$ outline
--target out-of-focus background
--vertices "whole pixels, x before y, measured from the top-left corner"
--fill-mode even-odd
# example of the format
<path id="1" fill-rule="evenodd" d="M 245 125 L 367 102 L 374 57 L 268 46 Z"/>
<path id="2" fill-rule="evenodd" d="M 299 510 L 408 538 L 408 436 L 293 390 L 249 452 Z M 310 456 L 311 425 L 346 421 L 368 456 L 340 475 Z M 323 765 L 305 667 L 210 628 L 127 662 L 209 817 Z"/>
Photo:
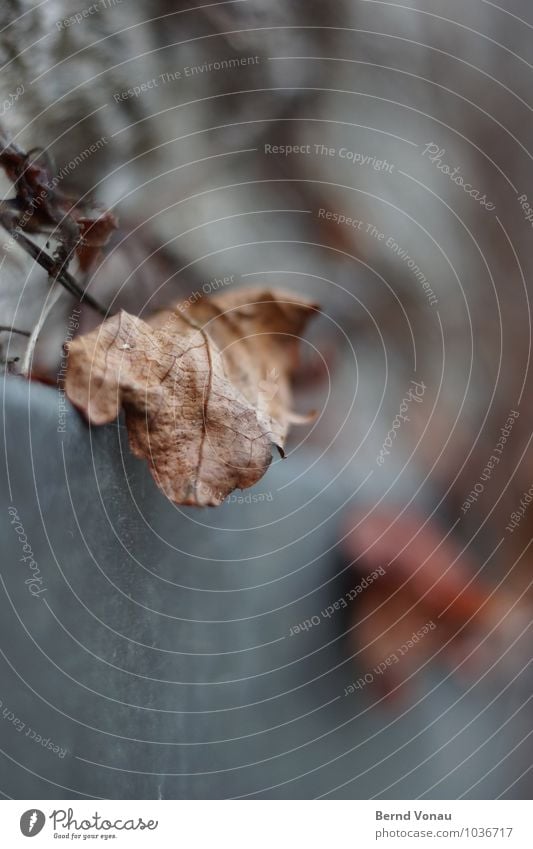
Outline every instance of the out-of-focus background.
<path id="1" fill-rule="evenodd" d="M 3 241 L 0 277 L 0 349 L 3 365 L 5 539 L 0 604 L 1 793 L 12 798 L 420 798 L 530 798 L 531 791 L 530 553 L 533 485 L 530 354 L 533 200 L 532 115 L 533 14 L 526 0 L 430 0 L 422 5 L 366 0 L 181 3 L 98 0 L 75 9 L 62 0 L 7 0 L 0 11 L 1 133 L 60 177 L 61 190 L 111 208 L 121 223 L 89 274 L 72 266 L 73 275 L 112 313 L 122 307 L 142 316 L 196 292 L 211 294 L 238 287 L 280 287 L 321 303 L 322 312 L 306 333 L 294 393 L 298 411 L 319 410 L 314 424 L 292 429 L 286 460 L 276 460 L 252 493 L 237 493 L 216 511 L 177 507 L 167 502 L 129 450 L 123 422 L 91 431 L 57 393 L 63 341 L 96 325 L 102 317 L 66 293 L 47 311 L 48 276 L 19 246 Z M 29 381 L 19 374 L 28 336 L 46 310 Z M 29 592 L 29 562 L 37 563 L 40 593 Z M 15 194 L 2 177 L 4 203 Z M 45 250 L 48 236 L 33 236 Z"/>

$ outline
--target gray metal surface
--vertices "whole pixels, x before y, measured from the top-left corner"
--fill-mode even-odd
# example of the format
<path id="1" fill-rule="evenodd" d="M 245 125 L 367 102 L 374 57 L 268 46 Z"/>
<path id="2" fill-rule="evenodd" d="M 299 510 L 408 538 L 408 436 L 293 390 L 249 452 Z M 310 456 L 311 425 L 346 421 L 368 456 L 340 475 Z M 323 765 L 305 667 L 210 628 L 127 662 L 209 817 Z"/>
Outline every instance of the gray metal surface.
<path id="1" fill-rule="evenodd" d="M 220 798 L 242 796 L 265 798 L 367 798 L 376 795 L 393 798 L 491 797 L 505 792 L 527 766 L 519 749 L 490 771 L 525 734 L 519 717 L 500 727 L 516 708 L 507 691 L 490 708 L 486 691 L 462 692 L 446 670 L 436 668 L 416 676 L 411 702 L 395 708 L 375 704 L 365 691 L 344 698 L 343 688 L 360 674 L 344 635 L 350 623 L 340 614 L 305 633 L 290 637 L 290 627 L 315 614 L 341 594 L 351 575 L 329 549 L 336 541 L 337 515 L 351 488 L 342 476 L 328 488 L 333 469 L 323 461 L 297 480 L 314 458 L 301 451 L 285 462 L 277 461 L 251 494 L 265 497 L 255 503 L 229 503 L 215 511 L 179 510 L 157 491 L 144 465 L 130 457 L 122 425 L 89 430 L 75 411 L 68 409 L 64 432 L 58 432 L 58 396 L 54 389 L 11 378 L 4 385 L 5 441 L 1 515 L 3 544 L 0 624 L 1 792 L 15 798 Z M 25 583 L 31 575 L 23 554 L 20 523 L 40 572 L 38 584 Z M 520 781 L 506 795 L 520 796 Z"/>

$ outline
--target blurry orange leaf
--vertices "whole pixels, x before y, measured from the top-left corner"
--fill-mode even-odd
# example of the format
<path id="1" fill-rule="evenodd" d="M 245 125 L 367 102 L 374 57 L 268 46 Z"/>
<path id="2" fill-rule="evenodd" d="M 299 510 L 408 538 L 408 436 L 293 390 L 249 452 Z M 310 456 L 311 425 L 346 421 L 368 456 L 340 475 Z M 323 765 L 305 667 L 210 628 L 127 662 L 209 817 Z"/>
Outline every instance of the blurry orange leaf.
<path id="1" fill-rule="evenodd" d="M 386 507 L 373 510 L 366 515 L 355 510 L 349 512 L 343 546 L 345 554 L 356 562 L 359 574 L 380 568 L 379 576 L 361 595 L 353 634 L 364 670 L 380 668 L 384 661 L 392 659 L 384 674 L 375 678 L 386 692 L 395 691 L 430 658 L 444 660 L 459 670 L 489 665 L 504 652 L 531 615 L 524 605 L 516 605 L 512 595 L 502 588 L 497 591 L 480 575 L 480 564 L 452 535 L 448 535 L 436 521 L 414 512 L 401 512 Z M 405 657 L 402 650 L 413 634 L 429 623 L 436 625 Z"/>

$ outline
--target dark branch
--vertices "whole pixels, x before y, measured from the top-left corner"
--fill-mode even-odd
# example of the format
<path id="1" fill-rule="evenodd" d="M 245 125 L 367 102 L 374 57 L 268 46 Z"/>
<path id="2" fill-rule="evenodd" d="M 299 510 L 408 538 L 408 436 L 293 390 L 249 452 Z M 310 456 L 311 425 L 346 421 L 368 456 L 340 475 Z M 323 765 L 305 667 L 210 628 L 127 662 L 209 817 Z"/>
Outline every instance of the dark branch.
<path id="1" fill-rule="evenodd" d="M 8 326 L 0 325 L 0 332 L 5 332 L 14 333 L 28 337 L 32 336 L 30 331 L 22 330 L 12 327 Z"/>
<path id="2" fill-rule="evenodd" d="M 19 230 L 12 228 L 0 215 L 0 222 L 15 241 L 21 245 L 33 259 L 47 271 L 50 277 L 59 282 L 69 293 L 78 298 L 81 303 L 85 302 L 96 311 L 103 316 L 107 316 L 110 312 L 101 305 L 89 294 L 82 289 L 72 275 L 65 269 L 64 265 L 60 265 L 48 254 L 32 241 L 23 233 Z"/>

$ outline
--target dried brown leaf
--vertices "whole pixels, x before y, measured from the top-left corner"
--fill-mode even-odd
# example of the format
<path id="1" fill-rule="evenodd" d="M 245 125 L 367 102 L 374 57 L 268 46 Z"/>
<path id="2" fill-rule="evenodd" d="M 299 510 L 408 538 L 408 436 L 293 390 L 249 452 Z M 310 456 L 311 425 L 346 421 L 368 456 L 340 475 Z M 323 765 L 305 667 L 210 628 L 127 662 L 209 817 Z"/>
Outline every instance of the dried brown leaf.
<path id="1" fill-rule="evenodd" d="M 32 156 L 12 142 L 8 142 L 0 136 L 0 166 L 14 185 L 16 196 L 1 203 L 3 222 L 9 223 L 10 229 L 17 228 L 28 233 L 52 233 L 64 246 L 63 262 L 75 252 L 83 270 L 87 271 L 99 258 L 103 247 L 108 244 L 112 234 L 118 227 L 118 219 L 108 210 L 104 210 L 87 200 L 79 200 L 64 193 L 57 187 L 61 179 L 52 174 L 46 156 Z"/>
<path id="2" fill-rule="evenodd" d="M 303 420 L 290 412 L 290 376 L 296 365 L 300 335 L 317 306 L 280 290 L 242 290 L 181 302 L 175 309 L 162 311 L 145 321 L 123 311 L 103 322 L 94 332 L 70 342 L 66 391 L 69 398 L 94 425 L 113 421 L 124 407 L 131 449 L 137 456 L 147 460 L 155 481 L 174 503 L 200 506 L 220 504 L 233 489 L 250 487 L 262 477 L 270 463 L 273 443 L 282 454 L 290 422 Z"/>

